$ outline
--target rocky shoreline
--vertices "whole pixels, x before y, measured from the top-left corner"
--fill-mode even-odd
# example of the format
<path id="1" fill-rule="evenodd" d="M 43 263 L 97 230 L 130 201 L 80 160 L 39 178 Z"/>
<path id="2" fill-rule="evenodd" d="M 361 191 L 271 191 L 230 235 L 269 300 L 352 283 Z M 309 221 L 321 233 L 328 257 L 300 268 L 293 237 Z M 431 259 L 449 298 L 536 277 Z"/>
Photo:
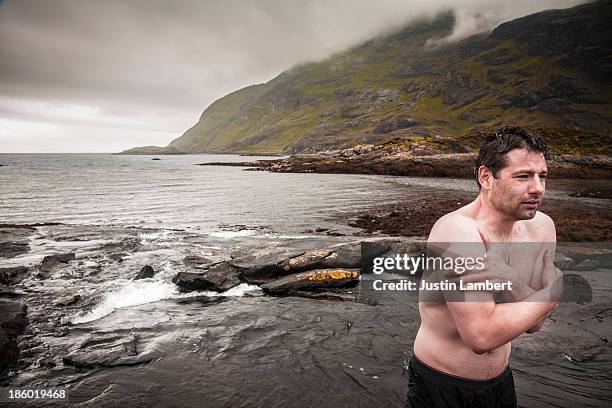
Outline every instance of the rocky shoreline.
<path id="1" fill-rule="evenodd" d="M 461 145 L 451 139 L 439 137 L 436 143 L 424 141 L 413 141 L 401 139 L 379 144 L 362 145 L 342 150 L 329 150 L 312 154 L 297 154 L 284 159 L 266 160 L 258 160 L 250 162 L 228 163 L 215 162 L 198 164 L 204 166 L 236 166 L 247 167 L 251 170 L 257 170 L 284 173 L 368 174 L 422 177 L 445 177 L 472 178 L 474 171 L 474 161 L 477 154 L 470 152 L 470 147 Z M 575 179 L 612 179 L 612 157 L 605 155 L 585 155 L 553 154 L 548 163 L 549 175 L 554 178 Z"/>

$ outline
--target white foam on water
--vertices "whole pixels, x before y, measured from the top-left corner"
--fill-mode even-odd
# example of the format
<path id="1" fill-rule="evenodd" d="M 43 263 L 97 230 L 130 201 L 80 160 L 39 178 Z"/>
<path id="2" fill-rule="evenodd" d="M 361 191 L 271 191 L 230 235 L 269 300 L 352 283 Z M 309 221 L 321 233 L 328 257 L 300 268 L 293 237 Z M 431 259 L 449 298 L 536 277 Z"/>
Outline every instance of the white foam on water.
<path id="1" fill-rule="evenodd" d="M 165 283 L 152 279 L 144 279 L 135 281 L 127 281 L 119 288 L 105 295 L 102 301 L 90 311 L 82 315 L 78 315 L 71 320 L 74 324 L 87 323 L 102 318 L 112 313 L 119 308 L 134 306 L 151 303 L 170 298 L 179 294 L 178 287 L 170 282 Z"/>
<path id="2" fill-rule="evenodd" d="M 168 241 L 171 239 L 175 240 L 176 237 L 173 231 L 162 230 L 157 232 L 153 232 L 139 233 L 138 237 L 143 245 L 149 245 L 155 242 L 162 241 Z"/>
<path id="3" fill-rule="evenodd" d="M 245 283 L 243 283 L 231 288 L 226 291 L 221 293 L 212 291 L 201 291 L 191 292 L 177 296 L 176 298 L 186 298 L 202 296 L 219 297 L 241 297 L 250 292 L 257 292 L 262 291 L 260 287 L 256 285 L 252 285 Z"/>
<path id="4" fill-rule="evenodd" d="M 252 236 L 257 234 L 257 230 L 242 229 L 244 230 L 236 231 L 225 231 L 211 232 L 209 235 L 213 237 L 231 239 L 231 238 L 246 237 Z"/>
<path id="5" fill-rule="evenodd" d="M 245 283 L 239 285 L 229 289 L 226 291 L 220 294 L 220 296 L 232 297 L 232 296 L 236 297 L 240 297 L 244 296 L 248 292 L 260 291 L 261 290 L 258 286 Z"/>
<path id="6" fill-rule="evenodd" d="M 78 315 L 71 319 L 72 323 L 77 324 L 91 322 L 102 318 L 111 314 L 117 309 L 157 302 L 161 300 L 170 299 L 188 298 L 198 296 L 207 296 L 214 297 L 218 296 L 229 297 L 242 297 L 247 293 L 261 290 L 258 286 L 243 283 L 224 292 L 220 293 L 209 291 L 202 291 L 186 293 L 180 293 L 178 286 L 170 282 L 165 282 L 155 279 L 143 279 L 135 281 L 120 281 L 120 287 L 106 294 L 101 302 L 90 311 L 84 314 Z"/>

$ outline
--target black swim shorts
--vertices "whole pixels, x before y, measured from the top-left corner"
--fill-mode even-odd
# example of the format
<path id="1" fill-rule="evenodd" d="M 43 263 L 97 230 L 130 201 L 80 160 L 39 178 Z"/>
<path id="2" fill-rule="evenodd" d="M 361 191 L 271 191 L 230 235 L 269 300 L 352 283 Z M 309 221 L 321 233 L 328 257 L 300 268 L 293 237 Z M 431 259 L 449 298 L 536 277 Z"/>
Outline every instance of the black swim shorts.
<path id="1" fill-rule="evenodd" d="M 486 380 L 473 380 L 448 374 L 428 366 L 413 355 L 409 363 L 409 390 L 407 396 L 406 407 L 411 408 L 517 408 L 513 376 L 509 366 L 497 377 Z"/>

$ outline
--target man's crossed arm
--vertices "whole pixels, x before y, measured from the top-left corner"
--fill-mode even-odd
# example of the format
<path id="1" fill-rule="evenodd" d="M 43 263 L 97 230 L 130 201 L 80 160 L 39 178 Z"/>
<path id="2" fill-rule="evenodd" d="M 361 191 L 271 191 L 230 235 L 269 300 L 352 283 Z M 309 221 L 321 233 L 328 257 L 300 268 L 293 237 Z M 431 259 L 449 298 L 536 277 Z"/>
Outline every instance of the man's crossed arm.
<path id="1" fill-rule="evenodd" d="M 467 272 L 459 278 L 466 282 L 481 282 L 485 279 L 494 282 L 513 281 L 512 292 L 507 293 L 511 298 L 512 303 L 496 303 L 492 293 L 480 292 L 465 292 L 465 302 L 447 301 L 447 306 L 463 340 L 475 353 L 482 354 L 497 348 L 526 332 L 531 333 L 539 330 L 551 311 L 558 306 L 562 288 L 562 274 L 554 265 L 552 251 L 546 251 L 544 255 L 542 274 L 542 288 L 534 288 L 519 278 L 519 274 L 514 271 L 504 262 L 489 256 L 486 257 L 485 268 L 478 271 Z M 474 222 L 470 220 L 456 220 L 456 225 L 445 225 L 445 230 L 449 227 L 460 233 L 453 233 L 453 238 L 446 233 L 433 229 L 429 239 L 430 245 L 440 242 L 449 242 L 451 237 L 455 242 L 470 242 L 471 254 L 460 254 L 463 256 L 488 254 L 487 247 Z M 452 253 L 454 248 L 448 247 L 446 253 Z"/>

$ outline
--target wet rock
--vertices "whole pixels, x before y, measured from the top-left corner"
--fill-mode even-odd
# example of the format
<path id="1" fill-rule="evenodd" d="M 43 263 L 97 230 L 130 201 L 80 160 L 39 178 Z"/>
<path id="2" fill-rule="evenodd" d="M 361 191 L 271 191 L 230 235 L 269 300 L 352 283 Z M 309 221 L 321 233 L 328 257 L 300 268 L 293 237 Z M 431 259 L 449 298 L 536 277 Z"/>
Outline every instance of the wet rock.
<path id="1" fill-rule="evenodd" d="M 196 268 L 200 268 L 203 266 L 208 266 L 214 262 L 208 258 L 196 255 L 188 255 L 183 259 L 183 263 L 186 265 L 191 266 Z"/>
<path id="2" fill-rule="evenodd" d="M 7 285 L 7 286 L 14 285 L 19 283 L 27 276 L 29 271 L 27 267 L 19 266 L 18 267 L 4 268 L 0 268 L 0 284 Z"/>
<path id="3" fill-rule="evenodd" d="M 15 340 L 16 339 L 9 338 L 5 333 L 0 330 L 0 377 L 7 371 L 11 369 L 16 367 L 19 357 L 19 348 Z"/>
<path id="4" fill-rule="evenodd" d="M 593 264 L 592 261 L 597 261 L 599 263 L 598 267 L 607 268 L 612 267 L 612 248 L 608 242 L 592 243 L 572 243 L 564 242 L 557 250 L 557 252 L 561 252 L 565 255 L 571 258 L 578 264 L 583 263 L 581 262 L 589 260 L 591 261 L 581 266 L 591 268 Z"/>
<path id="5" fill-rule="evenodd" d="M 27 305 L 18 302 L 8 301 L 0 301 L 0 328 L 8 337 L 15 337 L 23 333 L 28 323 L 27 314 Z"/>
<path id="6" fill-rule="evenodd" d="M 261 284 L 269 282 L 285 275 L 317 269 L 350 268 L 360 268 L 361 246 L 359 242 L 346 244 L 342 244 L 326 248 L 315 249 L 304 252 L 279 252 L 267 254 L 265 256 L 245 257 L 232 260 L 231 264 L 242 270 L 239 279 L 254 284 Z M 327 232 L 329 230 L 322 228 L 317 229 Z"/>
<path id="7" fill-rule="evenodd" d="M 143 279 L 154 278 L 153 277 L 155 273 L 154 269 L 150 266 L 149 265 L 145 265 L 138 273 L 133 279 L 134 280 L 139 280 Z"/>
<path id="8" fill-rule="evenodd" d="M 251 284 L 258 284 L 265 283 L 287 274 L 279 265 L 288 259 L 300 256 L 306 252 L 302 250 L 285 250 L 283 251 L 265 251 L 257 252 L 235 258 L 231 262 L 232 265 L 241 270 L 240 279 Z"/>
<path id="9" fill-rule="evenodd" d="M 17 226 L 4 228 L 0 226 L 0 257 L 11 258 L 26 253 L 30 250 L 29 243 L 29 236 L 34 232 L 33 228 Z"/>
<path id="10" fill-rule="evenodd" d="M 81 299 L 81 295 L 77 294 L 73 295 L 69 295 L 56 299 L 53 303 L 54 305 L 59 306 L 68 306 L 73 304 L 77 302 Z"/>
<path id="11" fill-rule="evenodd" d="M 128 255 L 127 253 L 114 253 L 107 256 L 113 261 L 118 262 L 122 262 L 124 257 Z"/>
<path id="12" fill-rule="evenodd" d="M 318 269 L 354 269 L 361 268 L 362 256 L 362 248 L 364 244 L 369 256 L 377 256 L 391 252 L 396 253 L 421 254 L 425 248 L 424 243 L 419 241 L 395 239 L 373 239 L 366 241 L 341 244 L 326 248 L 313 249 L 279 261 L 275 257 L 273 262 L 260 265 L 249 266 L 245 269 L 245 265 L 239 265 L 243 270 L 240 278 L 258 284 L 266 283 L 281 276 Z M 250 279 L 245 277 L 245 270 L 251 272 Z M 255 275 L 259 278 L 256 283 L 252 281 Z M 261 274 L 256 275 L 253 270 Z M 266 267 L 268 274 L 266 275 Z"/>
<path id="13" fill-rule="evenodd" d="M 308 251 L 298 256 L 290 258 L 280 263 L 279 266 L 285 273 L 294 273 L 314 269 L 320 265 L 321 261 L 331 254 L 331 250 L 321 249 L 317 249 Z"/>
<path id="14" fill-rule="evenodd" d="M 240 276 L 243 281 L 252 284 L 256 284 L 256 285 L 268 282 L 277 278 L 283 276 L 283 272 L 281 268 L 276 264 L 263 264 L 261 265 L 254 265 L 248 268 L 242 272 Z"/>
<path id="15" fill-rule="evenodd" d="M 560 251 L 556 251 L 555 256 L 554 263 L 559 269 L 564 270 L 570 269 L 575 266 L 576 262 L 570 257 L 564 254 Z"/>
<path id="16" fill-rule="evenodd" d="M 121 256 L 127 256 L 127 254 L 135 251 L 141 244 L 140 239 L 133 237 L 122 238 L 122 239 L 118 241 L 108 242 L 101 246 L 101 250 L 106 251 L 113 253 L 109 256 L 114 256 L 115 253 Z"/>
<path id="17" fill-rule="evenodd" d="M 36 362 L 35 366 L 40 367 L 49 368 L 53 368 L 57 366 L 58 365 L 58 361 L 55 357 L 51 356 L 44 356 L 36 360 Z"/>
<path id="18" fill-rule="evenodd" d="M 351 269 L 360 268 L 361 264 L 361 242 L 353 242 L 355 243 L 343 244 L 330 247 L 331 253 L 323 259 L 321 261 L 318 267 L 323 269 L 336 268 L 346 268 Z"/>
<path id="19" fill-rule="evenodd" d="M 587 259 L 577 264 L 573 269 L 577 271 L 587 271 L 596 269 L 600 267 L 600 263 L 596 260 L 591 259 Z"/>
<path id="20" fill-rule="evenodd" d="M 185 291 L 191 291 L 210 290 L 215 286 L 203 276 L 203 273 L 184 272 L 180 272 L 172 278 L 172 282 L 178 286 Z"/>
<path id="21" fill-rule="evenodd" d="M 28 323 L 27 314 L 27 306 L 21 303 L 9 301 L 0 300 L 0 376 L 7 370 L 16 367 L 19 357 L 19 348 L 17 342 L 17 337 L 23 333 Z"/>
<path id="22" fill-rule="evenodd" d="M 171 281 L 185 291 L 211 290 L 221 292 L 229 289 L 241 283 L 240 278 L 241 269 L 227 262 L 221 262 L 213 266 L 207 270 L 201 273 L 179 272 Z"/>
<path id="23" fill-rule="evenodd" d="M 271 294 L 281 294 L 294 290 L 335 287 L 339 287 L 357 285 L 359 278 L 359 272 L 340 269 L 321 269 L 306 272 L 298 273 L 286 276 L 274 281 L 261 286 L 264 292 Z"/>
<path id="24" fill-rule="evenodd" d="M 71 352 L 62 358 L 63 364 L 79 368 L 112 367 L 134 365 L 152 362 L 151 355 L 139 354 L 139 338 L 136 334 L 132 333 L 126 337 L 108 335 L 100 336 L 92 336 L 81 344 L 78 349 Z"/>
<path id="25" fill-rule="evenodd" d="M 39 267 L 39 271 L 38 276 L 43 279 L 48 278 L 51 273 L 56 270 L 65 267 L 71 261 L 76 259 L 75 253 L 66 253 L 64 254 L 59 254 L 47 256 L 44 257 Z"/>
<path id="26" fill-rule="evenodd" d="M 581 302 L 590 303 L 592 300 L 592 288 L 586 279 L 580 275 L 572 274 L 564 274 L 563 279 L 563 292 L 561 302 Z"/>

